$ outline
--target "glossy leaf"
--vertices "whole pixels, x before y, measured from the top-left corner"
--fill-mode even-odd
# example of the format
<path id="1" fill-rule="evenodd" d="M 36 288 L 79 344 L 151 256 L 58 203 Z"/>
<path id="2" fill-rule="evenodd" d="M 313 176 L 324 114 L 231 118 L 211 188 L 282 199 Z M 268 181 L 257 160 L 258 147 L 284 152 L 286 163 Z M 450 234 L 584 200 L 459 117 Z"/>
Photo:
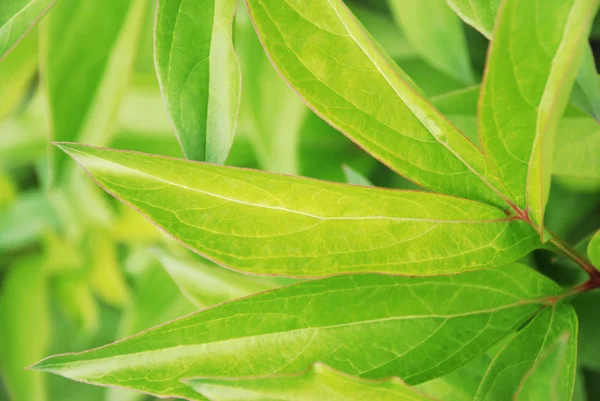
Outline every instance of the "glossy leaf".
<path id="1" fill-rule="evenodd" d="M 236 8 L 236 0 L 213 0 L 200 2 L 176 0 L 160 0 L 158 4 L 155 29 L 155 62 L 163 97 L 167 110 L 184 153 L 188 159 L 212 162 L 222 164 L 226 159 L 233 141 L 240 97 L 241 84 L 240 71 L 232 43 L 232 24 Z"/>
<path id="2" fill-rule="evenodd" d="M 587 251 L 589 257 L 592 262 L 596 267 L 600 269 L 600 231 L 597 231 L 592 238 L 588 246 Z"/>
<path id="3" fill-rule="evenodd" d="M 461 21 L 444 0 L 422 0 L 416 3 L 410 0 L 388 0 L 389 5 L 396 20 L 412 46 L 424 60 L 450 76 L 464 83 L 474 83 L 474 77 L 470 62 L 466 40 Z"/>
<path id="4" fill-rule="evenodd" d="M 46 280 L 40 258 L 35 256 L 29 256 L 10 267 L 0 287 L 0 350 L 2 370 L 0 372 L 12 400 L 19 401 L 44 401 L 48 399 L 45 386 L 46 378 L 36 372 L 27 371 L 24 369 L 48 352 L 48 341 L 50 334 L 50 328 Z"/>
<path id="5" fill-rule="evenodd" d="M 452 273 L 505 264 L 521 257 L 539 246 L 539 239 L 528 224 L 507 215 L 494 207 L 468 200 L 423 192 L 397 191 L 334 184 L 297 177 L 284 176 L 134 153 L 102 149 L 75 144 L 61 144 L 61 148 L 77 160 L 102 187 L 136 209 L 188 247 L 226 266 L 253 274 L 273 274 L 295 277 L 311 277 L 354 272 L 380 272 L 417 275 Z"/>
<path id="6" fill-rule="evenodd" d="M 362 380 L 355 377 L 342 374 L 322 364 L 316 364 L 303 374 L 286 376 L 275 376 L 263 378 L 241 379 L 193 379 L 185 382 L 192 388 L 212 401 L 245 401 L 249 400 L 262 401 L 311 401 L 318 400 L 343 401 L 361 401 L 367 399 L 386 401 L 433 401 L 417 392 L 399 380 L 393 379 L 382 381 L 374 381 Z"/>
<path id="7" fill-rule="evenodd" d="M 369 35 L 340 0 L 315 0 L 308 3 L 274 0 L 246 0 L 258 33 L 272 61 L 282 75 L 319 115 L 393 170 L 431 190 L 478 200 L 501 207 L 507 207 L 500 192 L 497 177 L 483 154 L 427 102 L 414 91 L 405 74 L 386 56 L 379 52 Z"/>
<path id="8" fill-rule="evenodd" d="M 499 174 L 511 198 L 520 209 L 526 211 L 531 219 L 543 229 L 543 217 L 549 191 L 554 137 L 557 123 L 565 108 L 577 71 L 593 15 L 598 7 L 598 0 L 559 0 L 545 1 L 542 8 L 536 1 L 507 0 L 501 10 L 492 43 L 481 93 L 479 122 L 482 145 Z"/>
<path id="9" fill-rule="evenodd" d="M 198 308 L 205 308 L 223 302 L 279 287 L 294 282 L 290 279 L 267 277 L 256 277 L 244 275 L 217 266 L 208 261 L 194 260 L 190 258 L 176 257 L 165 252 L 159 252 L 157 255 L 161 263 L 184 294 Z"/>
<path id="10" fill-rule="evenodd" d="M 513 340 L 512 339 L 496 357 L 487 371 L 475 397 L 475 401 L 503 401 L 544 399 L 546 398 L 527 398 L 526 394 L 536 391 L 552 390 L 553 395 L 552 399 L 559 401 L 570 401 L 575 379 L 577 328 L 577 317 L 571 305 L 560 304 L 543 309 Z M 556 365 L 548 364 L 548 358 L 552 362 L 557 346 L 562 355 L 562 363 Z M 546 388 L 535 388 L 541 386 Z"/>
<path id="11" fill-rule="evenodd" d="M 43 16 L 57 0 L 3 0 L 0 6 L 0 62 L 4 61 L 7 53 L 13 49 L 13 48 Z"/>
<path id="12" fill-rule="evenodd" d="M 120 342 L 83 353 L 54 356 L 40 362 L 35 368 L 85 382 L 103 385 L 117 385 L 162 396 L 178 396 L 193 400 L 205 400 L 181 382 L 182 378 L 235 378 L 299 373 L 318 360 L 344 373 L 373 379 L 398 376 L 408 383 L 418 383 L 451 371 L 487 349 L 540 309 L 542 299 L 561 290 L 555 284 L 523 265 L 511 265 L 503 268 L 454 275 L 423 278 L 377 275 L 347 275 L 306 282 L 260 294 L 214 307 L 155 328 Z"/>
<path id="13" fill-rule="evenodd" d="M 84 2 L 77 0 L 61 0 L 40 26 L 41 76 L 47 99 L 50 128 L 50 138 L 57 141 L 79 140 L 83 142 L 104 145 L 108 144 L 113 131 L 119 107 L 131 74 L 146 0 L 88 0 Z M 66 164 L 69 158 L 54 149 L 51 156 L 52 179 L 55 184 L 67 178 Z"/>

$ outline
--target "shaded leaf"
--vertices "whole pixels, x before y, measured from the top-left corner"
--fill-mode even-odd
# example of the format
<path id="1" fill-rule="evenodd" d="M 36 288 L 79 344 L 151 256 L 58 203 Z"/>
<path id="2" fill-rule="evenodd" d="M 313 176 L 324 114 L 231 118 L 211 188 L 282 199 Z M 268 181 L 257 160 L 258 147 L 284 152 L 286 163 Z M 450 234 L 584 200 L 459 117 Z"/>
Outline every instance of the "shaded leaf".
<path id="1" fill-rule="evenodd" d="M 373 186 L 369 179 L 353 169 L 347 165 L 342 166 L 346 178 L 346 182 L 350 184 L 365 186 Z"/>
<path id="2" fill-rule="evenodd" d="M 6 55 L 28 32 L 42 17 L 57 0 L 3 0 L 0 6 L 0 62 L 3 62 Z"/>
<path id="3" fill-rule="evenodd" d="M 600 122 L 600 82 L 595 64 L 594 55 L 591 47 L 587 47 L 584 53 L 582 64 L 577 77 L 571 98 L 572 103 L 576 105 Z"/>
<path id="4" fill-rule="evenodd" d="M 461 21 L 444 0 L 422 0 L 416 3 L 410 0 L 387 0 L 390 6 L 394 16 L 412 46 L 419 54 L 425 60 L 433 66 L 454 78 L 464 83 L 474 83 L 474 77 L 469 57 L 466 40 Z"/>
<path id="5" fill-rule="evenodd" d="M 588 256 L 592 262 L 596 267 L 600 269 L 600 231 L 597 231 L 593 236 L 588 246 L 587 250 Z"/>
<path id="6" fill-rule="evenodd" d="M 158 3 L 155 30 L 155 61 L 163 98 L 183 151 L 188 159 L 207 161 L 220 164 L 225 162 L 233 141 L 239 104 L 241 85 L 240 71 L 232 43 L 232 24 L 236 8 L 236 0 L 213 0 L 201 2 L 176 0 L 160 0 Z"/>
<path id="7" fill-rule="evenodd" d="M 398 191 L 342 185 L 296 177 L 283 176 L 256 171 L 231 168 L 135 153 L 109 150 L 74 144 L 64 144 L 60 147 L 77 160 L 102 187 L 149 218 L 158 226 L 192 249 L 224 265 L 252 274 L 274 274 L 294 277 L 309 277 L 356 272 L 386 272 L 399 274 L 426 275 L 455 272 L 500 265 L 516 260 L 539 246 L 539 238 L 529 225 L 494 207 L 468 200 L 422 192 Z"/>
<path id="8" fill-rule="evenodd" d="M 0 77 L 7 77 L 0 80 L 0 121 L 6 116 L 15 111 L 23 100 L 27 93 L 34 77 L 36 70 L 38 58 L 38 36 L 34 33 L 25 38 L 15 49 L 0 62 Z"/>
<path id="9" fill-rule="evenodd" d="M 433 401 L 417 392 L 399 380 L 393 379 L 382 381 L 369 381 L 342 374 L 323 364 L 316 364 L 307 371 L 300 375 L 245 379 L 193 379 L 185 382 L 199 393 L 214 401 L 312 401 L 322 399 L 334 401 L 347 401 L 373 399 L 384 401 Z"/>
<path id="10" fill-rule="evenodd" d="M 377 275 L 347 275 L 306 282 L 226 303 L 171 322 L 117 343 L 83 353 L 50 357 L 36 365 L 36 369 L 52 372 L 73 379 L 101 385 L 117 385 L 162 396 L 177 396 L 195 400 L 205 399 L 180 382 L 182 378 L 199 377 L 226 378 L 298 373 L 311 364 L 320 361 L 342 372 L 367 378 L 400 377 L 408 383 L 419 383 L 453 370 L 487 349 L 540 309 L 543 298 L 561 291 L 555 284 L 523 265 L 511 265 L 503 268 L 454 275 L 423 278 Z"/>
<path id="11" fill-rule="evenodd" d="M 475 401 L 493 400 L 498 401 L 528 400 L 547 399 L 543 396 L 530 397 L 534 391 L 546 392 L 552 391 L 552 399 L 559 401 L 570 401 L 574 385 L 576 361 L 577 317 L 573 308 L 569 305 L 560 303 L 543 309 L 513 340 L 512 339 L 496 357 L 487 371 L 475 397 Z M 556 350 L 561 354 L 563 358 L 556 358 Z M 553 364 L 557 360 L 562 363 Z"/>

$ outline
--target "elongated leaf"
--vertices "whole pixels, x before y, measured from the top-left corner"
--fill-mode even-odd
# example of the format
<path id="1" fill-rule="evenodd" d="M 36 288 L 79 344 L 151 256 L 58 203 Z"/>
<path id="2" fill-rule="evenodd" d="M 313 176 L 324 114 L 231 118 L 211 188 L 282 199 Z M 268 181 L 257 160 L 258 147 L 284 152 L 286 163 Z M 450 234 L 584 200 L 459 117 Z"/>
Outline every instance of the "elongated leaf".
<path id="1" fill-rule="evenodd" d="M 491 166 L 479 150 L 461 134 L 428 103 L 414 92 L 404 73 L 387 57 L 379 52 L 367 33 L 340 0 L 314 0 L 309 3 L 275 0 L 246 0 L 258 33 L 272 61 L 284 77 L 319 115 L 381 161 L 399 173 L 434 191 L 453 194 L 508 208 L 498 189 L 499 184 Z"/>
<path id="2" fill-rule="evenodd" d="M 257 277 L 242 275 L 214 265 L 207 261 L 194 260 L 187 258 L 176 257 L 160 251 L 158 257 L 162 264 L 181 290 L 192 303 L 199 308 L 203 308 L 223 302 L 279 287 L 294 282 L 290 279 L 267 277 Z"/>
<path id="3" fill-rule="evenodd" d="M 417 392 L 399 380 L 395 379 L 380 381 L 369 381 L 342 374 L 322 364 L 316 364 L 306 372 L 300 375 L 231 380 L 223 379 L 194 379 L 185 382 L 199 393 L 214 401 L 245 401 L 249 400 L 262 401 L 310 401 L 319 400 L 342 401 L 360 401 L 368 399 L 384 401 L 433 401 Z"/>
<path id="4" fill-rule="evenodd" d="M 511 265 L 503 268 L 454 275 L 423 278 L 376 275 L 347 275 L 307 282 L 219 305 L 147 331 L 123 341 L 83 353 L 51 357 L 37 364 L 36 368 L 86 382 L 103 385 L 116 385 L 163 396 L 179 396 L 194 400 L 205 400 L 182 383 L 179 379 L 192 377 L 233 378 L 299 373 L 315 362 L 320 361 L 342 372 L 367 378 L 398 376 L 408 383 L 418 383 L 452 370 L 485 350 L 541 308 L 542 298 L 560 291 L 555 284 L 523 265 Z"/>
<path id="5" fill-rule="evenodd" d="M 240 127 L 249 136 L 261 168 L 268 171 L 291 174 L 295 175 L 299 174 L 299 137 L 303 122 L 308 113 L 308 109 L 297 95 L 281 78 L 276 72 L 266 56 L 253 28 L 245 9 L 237 18 L 236 32 L 238 53 L 240 57 L 244 79 L 244 87 L 242 93 L 242 106 L 240 112 Z"/>
<path id="6" fill-rule="evenodd" d="M 549 191 L 554 135 L 558 121 L 564 110 L 575 78 L 591 22 L 598 5 L 598 0 L 559 0 L 545 1 L 541 7 L 538 1 L 507 0 L 501 11 L 492 43 L 481 93 L 479 122 L 482 145 L 498 172 L 512 200 L 543 230 L 543 217 Z"/>
<path id="7" fill-rule="evenodd" d="M 204 1 L 160 0 L 158 4 L 155 31 L 155 60 L 163 97 L 169 114 L 184 153 L 189 159 L 221 163 L 226 159 L 233 141 L 239 104 L 241 86 L 240 71 L 232 43 L 232 25 L 237 0 L 214 0 Z"/>
<path id="8" fill-rule="evenodd" d="M 3 0 L 0 4 L 0 61 L 1 63 L 6 55 L 18 42 L 41 18 L 57 0 Z"/>
<path id="9" fill-rule="evenodd" d="M 461 21 L 444 0 L 422 0 L 416 3 L 410 0 L 388 0 L 394 16 L 412 46 L 416 49 L 420 56 L 433 66 L 464 83 L 474 83 L 474 77 L 470 62 L 466 40 Z"/>
<path id="10" fill-rule="evenodd" d="M 541 312 L 499 353 L 486 373 L 474 401 L 491 401 L 536 400 L 545 398 L 519 398 L 532 390 L 530 386 L 534 383 L 538 385 L 544 383 L 543 387 L 551 388 L 553 393 L 552 399 L 559 401 L 570 401 L 575 379 L 576 355 L 577 327 L 577 317 L 572 307 L 561 303 L 557 305 L 548 307 Z M 557 347 L 564 346 L 562 363 L 547 369 L 545 360 L 554 352 Z M 536 376 L 534 381 L 531 376 Z M 546 389 L 537 389 L 542 391 Z"/>
<path id="11" fill-rule="evenodd" d="M 507 215 L 494 207 L 472 201 L 429 193 L 393 191 L 335 184 L 312 180 L 119 151 L 114 151 L 74 144 L 64 144 L 60 147 L 77 160 L 103 188 L 139 211 L 187 246 L 224 265 L 250 273 L 308 277 L 357 272 L 384 272 L 400 274 L 425 275 L 463 271 L 504 264 L 517 259 L 540 245 L 535 232 L 528 224 Z"/>
<path id="12" fill-rule="evenodd" d="M 60 141 L 78 140 L 99 145 L 107 145 L 113 130 L 119 107 L 131 73 L 146 0 L 89 0 L 82 2 L 78 0 L 61 0 L 40 26 L 41 74 L 47 97 L 51 138 Z M 67 158 L 61 152 L 53 151 L 51 162 L 54 183 L 65 179 Z"/>
<path id="13" fill-rule="evenodd" d="M 47 352 L 49 334 L 49 312 L 47 302 L 47 292 L 46 281 L 43 271 L 43 265 L 39 257 L 31 256 L 10 267 L 8 273 L 2 283 L 0 294 L 0 347 L 2 380 L 6 385 L 12 401 L 43 401 L 47 400 L 44 377 L 35 372 L 26 371 L 25 367 L 33 363 Z"/>
<path id="14" fill-rule="evenodd" d="M 597 231 L 592 238 L 588 246 L 587 251 L 589 257 L 592 262 L 596 267 L 600 269 L 600 231 Z"/>

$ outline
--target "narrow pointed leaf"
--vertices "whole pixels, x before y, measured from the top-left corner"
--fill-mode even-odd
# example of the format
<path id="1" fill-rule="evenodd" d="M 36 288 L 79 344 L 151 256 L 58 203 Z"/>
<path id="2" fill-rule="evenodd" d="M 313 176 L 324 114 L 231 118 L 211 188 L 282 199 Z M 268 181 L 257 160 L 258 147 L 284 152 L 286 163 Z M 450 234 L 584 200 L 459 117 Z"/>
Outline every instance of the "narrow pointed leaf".
<path id="1" fill-rule="evenodd" d="M 597 231 L 592 238 L 588 246 L 587 250 L 588 256 L 594 265 L 600 270 L 600 231 Z"/>
<path id="2" fill-rule="evenodd" d="M 228 267 L 254 274 L 274 274 L 294 277 L 310 277 L 357 272 L 377 272 L 418 275 L 452 273 L 505 264 L 523 256 L 540 245 L 534 230 L 525 222 L 506 215 L 504 211 L 478 202 L 429 193 L 365 188 L 180 160 L 135 153 L 109 150 L 74 144 L 64 144 L 60 147 L 74 157 L 103 188 L 139 211 L 181 242 L 199 253 Z"/>
<path id="3" fill-rule="evenodd" d="M 383 401 L 434 401 L 417 392 L 398 379 L 392 379 L 381 381 L 365 380 L 340 373 L 323 364 L 316 364 L 307 371 L 301 375 L 278 376 L 262 378 L 240 379 L 193 379 L 185 382 L 196 391 L 213 401 L 312 401 L 317 400 L 340 401 L 362 401 L 368 399 Z"/>
<path id="4" fill-rule="evenodd" d="M 48 119 L 50 127 L 50 139 L 60 141 L 79 140 L 83 142 L 104 145 L 108 144 L 116 121 L 117 113 L 132 71 L 146 0 L 61 0 L 40 26 L 41 75 L 48 105 Z M 51 155 L 52 181 L 56 183 L 61 182 L 66 178 L 68 157 L 54 149 Z"/>
<path id="5" fill-rule="evenodd" d="M 416 93 L 404 73 L 386 56 L 379 51 L 370 36 L 340 0 L 314 0 L 309 3 L 275 0 L 246 0 L 257 31 L 270 58 L 281 74 L 300 95 L 320 116 L 374 156 L 402 175 L 436 192 L 449 193 L 507 208 L 500 191 L 496 175 L 482 153 L 426 101 Z"/>
<path id="6" fill-rule="evenodd" d="M 232 43 L 232 26 L 237 0 L 186 1 L 182 0 L 159 0 L 158 4 L 155 29 L 155 61 L 163 98 L 169 115 L 185 156 L 189 159 L 219 163 L 224 163 L 232 145 L 239 105 L 241 85 L 240 71 Z"/>
<path id="7" fill-rule="evenodd" d="M 512 200 L 543 230 L 543 217 L 549 191 L 554 137 L 557 124 L 565 108 L 578 69 L 592 18 L 599 4 L 598 0 L 561 0 L 543 1 L 543 7 L 539 1 L 506 0 L 500 13 L 490 51 L 480 101 L 479 125 L 482 145 L 498 172 Z"/>
<path id="8" fill-rule="evenodd" d="M 83 353 L 54 356 L 40 362 L 34 367 L 73 379 L 100 385 L 114 385 L 162 396 L 178 396 L 193 400 L 205 399 L 181 382 L 182 378 L 237 378 L 299 373 L 315 362 L 322 362 L 344 373 L 374 379 L 398 376 L 412 385 L 451 371 L 487 349 L 540 309 L 544 298 L 561 290 L 555 284 L 527 267 L 520 265 L 511 265 L 503 268 L 454 275 L 419 278 L 379 275 L 346 275 L 306 282 L 226 303 L 174 321 L 114 344 Z"/>
<path id="9" fill-rule="evenodd" d="M 496 357 L 487 371 L 475 397 L 475 401 L 492 401 L 534 400 L 546 398 L 518 398 L 524 390 L 529 395 L 531 383 L 539 384 L 544 383 L 544 387 L 552 387 L 553 400 L 560 401 L 570 401 L 574 384 L 576 363 L 577 317 L 572 306 L 560 303 L 546 308 L 537 315 Z M 557 366 L 551 367 L 557 369 L 547 369 L 547 359 L 558 347 L 564 346 L 562 362 Z M 537 376 L 534 381 L 532 376 Z"/>
<path id="10" fill-rule="evenodd" d="M 215 265 L 208 261 L 194 260 L 190 258 L 176 257 L 165 252 L 159 252 L 157 255 L 161 263 L 187 298 L 198 308 L 205 308 L 223 302 L 279 287 L 287 284 L 291 284 L 295 281 L 291 279 L 269 277 L 260 277 L 243 275 Z"/>
<path id="11" fill-rule="evenodd" d="M 416 3 L 411 0 L 388 0 L 389 5 L 396 20 L 412 46 L 424 60 L 434 67 L 444 72 L 453 78 L 466 84 L 475 82 L 461 20 L 448 5 L 445 0 L 422 0 Z"/>
<path id="12" fill-rule="evenodd" d="M 58 0 L 3 0 L 0 4 L 0 62 L 2 62 L 7 53 L 15 46 L 44 15 L 54 4 Z"/>

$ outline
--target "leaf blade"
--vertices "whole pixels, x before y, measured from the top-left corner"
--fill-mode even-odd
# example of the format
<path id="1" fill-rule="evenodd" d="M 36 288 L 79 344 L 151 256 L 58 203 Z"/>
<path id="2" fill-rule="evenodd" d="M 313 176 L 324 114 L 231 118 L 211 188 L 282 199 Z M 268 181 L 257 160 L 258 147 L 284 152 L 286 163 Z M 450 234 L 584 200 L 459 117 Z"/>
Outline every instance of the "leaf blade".
<path id="1" fill-rule="evenodd" d="M 183 151 L 187 158 L 200 161 L 207 161 L 220 164 L 224 163 L 232 145 L 240 99 L 241 85 L 241 73 L 232 43 L 232 24 L 236 7 L 237 0 L 218 1 L 214 0 L 202 3 L 177 0 L 161 0 L 158 4 L 155 31 L 155 62 L 163 99 Z"/>
<path id="2" fill-rule="evenodd" d="M 15 0 L 13 1 L 7 1 L 0 3 L 0 63 L 6 56 L 18 43 L 54 4 L 58 0 Z"/>
<path id="3" fill-rule="evenodd" d="M 394 191 L 329 183 L 297 177 L 291 177 L 128 152 L 106 150 L 74 144 L 63 144 L 59 146 L 82 164 L 96 181 L 108 191 L 139 211 L 177 239 L 195 251 L 223 265 L 253 274 L 274 274 L 293 277 L 311 277 L 354 272 L 375 272 L 418 275 L 453 273 L 509 263 L 539 246 L 539 238 L 527 223 L 506 215 L 504 211 L 477 202 L 428 193 L 405 191 Z"/>

